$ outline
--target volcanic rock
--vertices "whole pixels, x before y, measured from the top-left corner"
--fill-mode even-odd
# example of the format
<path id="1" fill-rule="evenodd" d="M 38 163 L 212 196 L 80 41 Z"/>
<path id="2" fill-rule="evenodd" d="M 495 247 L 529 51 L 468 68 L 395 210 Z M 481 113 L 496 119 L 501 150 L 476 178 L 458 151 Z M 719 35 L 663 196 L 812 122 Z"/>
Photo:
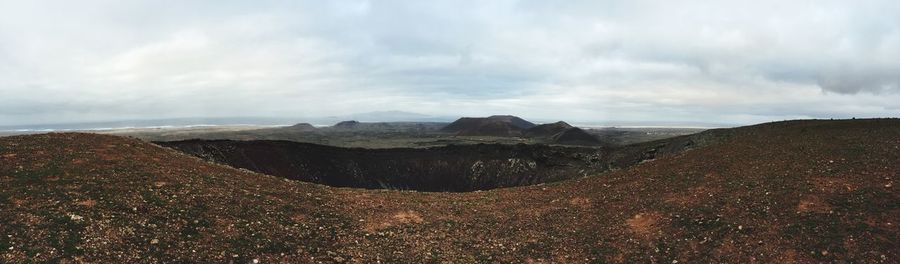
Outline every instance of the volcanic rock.
<path id="1" fill-rule="evenodd" d="M 576 145 L 600 145 L 602 142 L 592 135 L 579 128 L 575 127 L 570 127 L 552 136 L 552 142 L 557 144 Z"/>
<path id="2" fill-rule="evenodd" d="M 542 124 L 531 128 L 524 131 L 525 136 L 532 137 L 551 137 L 573 127 L 567 123 L 563 121 L 559 121 L 554 123 Z"/>
<path id="3" fill-rule="evenodd" d="M 536 126 L 535 124 L 518 117 L 509 115 L 495 115 L 484 118 L 479 118 L 465 117 L 461 118 L 441 129 L 442 132 L 451 133 L 462 136 L 518 136 L 522 135 L 523 131 Z"/>

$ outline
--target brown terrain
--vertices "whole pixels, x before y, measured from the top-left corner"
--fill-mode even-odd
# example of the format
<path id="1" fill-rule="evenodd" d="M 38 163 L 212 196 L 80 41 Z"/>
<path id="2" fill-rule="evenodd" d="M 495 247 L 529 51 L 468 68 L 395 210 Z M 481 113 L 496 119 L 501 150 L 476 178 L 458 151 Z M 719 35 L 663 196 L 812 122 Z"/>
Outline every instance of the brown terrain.
<path id="1" fill-rule="evenodd" d="M 892 181 L 900 176 L 900 119 L 825 121 L 789 121 L 707 132 L 703 135 L 642 144 L 638 151 L 615 154 L 644 156 L 640 164 L 556 183 L 459 193 L 425 192 L 339 188 L 290 180 L 211 163 L 158 145 L 126 137 L 73 133 L 0 137 L 0 262 L 102 262 L 125 263 L 141 262 L 326 263 L 476 263 L 605 263 L 819 263 L 823 262 L 896 263 L 900 260 L 898 219 L 900 199 Z"/>

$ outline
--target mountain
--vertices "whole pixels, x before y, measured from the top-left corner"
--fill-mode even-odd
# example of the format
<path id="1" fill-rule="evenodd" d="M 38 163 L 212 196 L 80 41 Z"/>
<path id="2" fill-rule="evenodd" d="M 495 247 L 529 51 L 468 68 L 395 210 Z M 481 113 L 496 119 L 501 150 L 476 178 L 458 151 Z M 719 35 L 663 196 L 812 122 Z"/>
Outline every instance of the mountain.
<path id="1" fill-rule="evenodd" d="M 315 131 L 316 129 L 314 126 L 308 123 L 300 123 L 290 126 L 282 128 L 286 130 L 297 131 L 301 131 L 306 132 L 311 131 Z"/>
<path id="2" fill-rule="evenodd" d="M 130 138 L 93 134 L 57 133 L 0 138 L 0 262 L 93 262 L 338 263 L 482 262 L 623 263 L 878 263 L 900 259 L 897 242 L 900 193 L 893 183 L 900 171 L 900 119 L 814 120 L 780 122 L 730 129 L 713 129 L 699 134 L 639 144 L 633 154 L 651 158 L 634 166 L 550 184 L 458 193 L 438 193 L 340 188 L 301 182 L 211 163 L 157 145 Z M 669 155 L 666 149 L 686 147 L 693 149 Z M 511 159 L 517 169 L 531 167 Z"/>
<path id="3" fill-rule="evenodd" d="M 357 128 L 360 124 L 360 122 L 353 120 L 349 120 L 351 121 L 343 121 L 339 122 L 332 126 L 333 128 L 338 129 L 353 129 Z"/>
<path id="4" fill-rule="evenodd" d="M 352 120 L 350 121 L 342 121 L 332 126 L 319 128 L 319 131 L 329 132 L 342 132 L 365 133 L 410 133 L 417 134 L 433 132 L 446 125 L 446 123 L 430 122 L 361 122 Z"/>
<path id="5" fill-rule="evenodd" d="M 486 118 L 488 121 L 508 123 L 517 128 L 522 129 L 528 129 L 536 126 L 535 124 L 518 117 L 510 115 L 494 115 Z"/>
<path id="6" fill-rule="evenodd" d="M 552 136 L 552 142 L 557 144 L 574 145 L 601 145 L 601 141 L 594 136 L 577 127 L 571 127 L 557 133 Z"/>
<path id="7" fill-rule="evenodd" d="M 574 127 L 563 121 L 557 121 L 559 122 L 538 125 L 531 128 L 527 129 L 523 133 L 525 137 L 538 138 L 543 138 L 554 144 L 571 145 L 594 146 L 602 144 L 600 140 L 594 136 L 577 127 Z"/>
<path id="8" fill-rule="evenodd" d="M 495 115 L 488 117 L 482 118 L 464 117 L 457 120 L 441 129 L 442 132 L 451 133 L 462 136 L 517 136 L 521 135 L 523 131 L 536 126 L 535 124 L 515 116 L 507 115 Z"/>
<path id="9" fill-rule="evenodd" d="M 528 129 L 524 131 L 524 135 L 530 137 L 551 137 L 573 127 L 567 123 L 563 121 L 557 121 L 559 122 L 538 125 Z"/>
<path id="10" fill-rule="evenodd" d="M 338 122 L 344 120 L 356 120 L 362 122 L 443 122 L 449 122 L 453 120 L 453 118 L 444 116 L 436 116 L 410 112 L 400 111 L 372 111 L 374 112 L 354 113 L 354 114 L 330 116 L 324 117 L 313 117 L 309 118 L 309 121 L 324 124 Z"/>
<path id="11" fill-rule="evenodd" d="M 35 132 L 86 130 L 96 130 L 120 128 L 141 128 L 164 127 L 177 127 L 227 125 L 263 125 L 267 126 L 285 124 L 292 122 L 293 118 L 255 117 L 210 117 L 208 118 L 179 118 L 159 119 L 137 120 L 127 120 L 96 122 L 62 123 L 40 124 L 0 126 L 0 131 Z"/>

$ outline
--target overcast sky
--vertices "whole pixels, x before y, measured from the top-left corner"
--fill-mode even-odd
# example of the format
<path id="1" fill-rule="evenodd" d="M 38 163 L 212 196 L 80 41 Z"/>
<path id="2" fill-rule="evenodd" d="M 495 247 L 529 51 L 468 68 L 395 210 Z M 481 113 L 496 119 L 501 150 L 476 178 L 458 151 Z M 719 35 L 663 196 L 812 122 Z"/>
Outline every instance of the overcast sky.
<path id="1" fill-rule="evenodd" d="M 0 125 L 184 117 L 264 116 L 297 118 L 389 110 L 399 110 L 433 115 L 470 116 L 513 113 L 527 118 L 591 121 L 622 120 L 647 121 L 691 121 L 744 124 L 795 118 L 900 117 L 900 1 L 540 1 L 157 1 L 26 1 L 0 0 Z"/>

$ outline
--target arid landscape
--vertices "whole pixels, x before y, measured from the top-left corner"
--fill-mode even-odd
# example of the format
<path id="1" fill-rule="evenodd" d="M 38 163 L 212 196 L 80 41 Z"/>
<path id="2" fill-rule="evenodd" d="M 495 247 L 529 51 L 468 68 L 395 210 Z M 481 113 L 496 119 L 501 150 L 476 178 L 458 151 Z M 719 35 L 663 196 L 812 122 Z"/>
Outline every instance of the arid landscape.
<path id="1" fill-rule="evenodd" d="M 547 167 L 545 160 L 534 175 L 548 177 L 566 170 L 585 169 L 581 175 L 516 182 L 521 186 L 470 192 L 429 192 L 377 189 L 342 188 L 305 182 L 316 180 L 258 173 L 273 157 L 260 157 L 252 170 L 238 169 L 242 161 L 208 155 L 236 146 L 230 141 L 148 142 L 126 137 L 79 133 L 57 133 L 0 137 L 0 210 L 0 247 L 0 261 L 13 262 L 24 260 L 60 262 L 321 262 L 325 263 L 470 262 L 627 262 L 691 263 L 702 262 L 767 262 L 790 263 L 840 262 L 890 263 L 899 258 L 897 247 L 900 197 L 892 182 L 900 175 L 900 119 L 870 119 L 866 120 L 811 120 L 778 122 L 738 128 L 711 130 L 697 134 L 608 149 L 591 148 L 604 166 L 562 164 L 565 169 Z M 417 156 L 419 160 L 458 159 L 445 165 L 470 170 L 472 163 L 488 163 L 506 150 L 525 155 L 561 150 L 538 145 L 478 145 L 453 151 L 485 153 L 460 159 L 448 154 L 407 154 L 415 149 L 398 150 L 396 154 Z M 345 159 L 386 156 L 391 152 L 348 157 L 347 151 L 364 151 L 304 144 L 295 146 L 300 150 L 256 150 L 236 148 L 243 153 L 297 153 L 299 160 L 309 148 Z M 263 147 L 269 144 L 296 145 L 287 141 L 242 141 L 241 145 Z M 424 171 L 397 181 L 430 180 Z M 176 148 L 218 162 L 213 163 L 179 152 Z M 582 153 L 585 148 L 574 148 L 567 155 Z M 323 180 L 322 184 L 353 184 Z M 374 167 L 358 160 L 361 169 Z M 528 172 L 504 174 L 524 177 Z"/>
<path id="2" fill-rule="evenodd" d="M 454 122 L 360 122 L 353 120 L 341 121 L 329 126 L 314 126 L 308 123 L 300 123 L 288 126 L 269 126 L 265 127 L 245 126 L 216 126 L 185 128 L 142 128 L 91 130 L 78 131 L 134 137 L 151 141 L 174 141 L 195 139 L 222 140 L 283 140 L 341 147 L 384 148 L 422 148 L 438 146 L 499 143 L 503 144 L 538 143 L 557 145 L 595 146 L 608 145 L 625 145 L 696 133 L 706 129 L 703 128 L 667 127 L 575 127 L 563 121 L 537 125 L 522 119 L 529 124 L 524 127 L 516 127 L 511 125 L 500 130 L 491 130 L 493 126 L 503 126 L 505 115 L 479 118 L 461 118 Z M 468 131 L 459 130 L 457 124 L 470 122 L 473 119 L 482 121 L 468 125 Z"/>
<path id="3" fill-rule="evenodd" d="M 139 0 L 118 1 L 0 0 L 0 263 L 225 263 L 229 264 L 560 263 L 900 263 L 900 193 L 894 183 L 900 175 L 900 0 L 735 1 L 680 0 L 603 1 L 477 0 L 177 1 Z"/>

